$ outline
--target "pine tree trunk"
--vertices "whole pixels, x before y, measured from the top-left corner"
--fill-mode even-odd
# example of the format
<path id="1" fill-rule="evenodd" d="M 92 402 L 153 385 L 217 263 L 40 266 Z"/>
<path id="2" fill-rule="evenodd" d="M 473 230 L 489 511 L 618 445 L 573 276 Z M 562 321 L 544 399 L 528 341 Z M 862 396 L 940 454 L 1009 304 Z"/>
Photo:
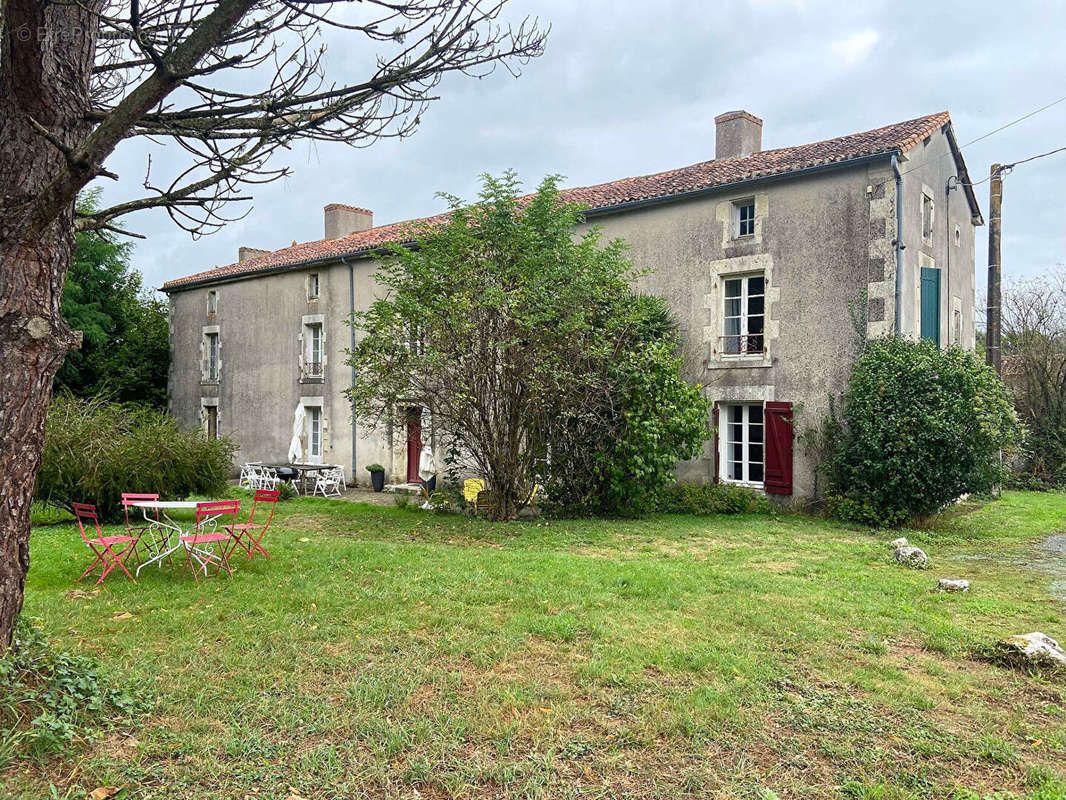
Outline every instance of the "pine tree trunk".
<path id="1" fill-rule="evenodd" d="M 91 11 L 76 4 L 54 4 L 28 0 L 4 0 L 3 60 L 0 64 L 0 477 L 0 651 L 11 641 L 15 621 L 21 609 L 25 577 L 29 564 L 29 516 L 53 378 L 70 348 L 76 347 L 80 339 L 60 317 L 62 289 L 73 251 L 73 202 L 47 224 L 35 223 L 36 200 L 44 187 L 64 169 L 66 157 L 58 145 L 71 148 L 89 132 L 85 119 L 89 104 L 89 81 L 96 36 L 96 21 Z M 55 144 L 43 137 L 34 123 L 48 130 Z"/>

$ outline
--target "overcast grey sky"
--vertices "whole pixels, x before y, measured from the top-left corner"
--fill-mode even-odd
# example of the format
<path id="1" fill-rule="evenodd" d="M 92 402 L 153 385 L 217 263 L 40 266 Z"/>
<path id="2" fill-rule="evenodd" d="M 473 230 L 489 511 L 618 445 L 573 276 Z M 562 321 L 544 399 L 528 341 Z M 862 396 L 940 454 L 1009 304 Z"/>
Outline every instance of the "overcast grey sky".
<path id="1" fill-rule="evenodd" d="M 510 0 L 509 19 L 531 13 L 552 26 L 546 53 L 515 79 L 502 70 L 483 80 L 449 76 L 414 137 L 359 150 L 340 145 L 301 145 L 285 155 L 293 177 L 252 189 L 256 201 L 248 217 L 196 242 L 172 224 L 163 212 L 148 212 L 123 222 L 150 238 L 136 244 L 134 263 L 153 287 L 165 280 L 234 261 L 240 245 L 272 249 L 322 236 L 322 206 L 333 201 L 369 207 L 380 224 L 432 214 L 444 208 L 434 194 L 442 190 L 468 198 L 476 194 L 479 173 L 515 168 L 530 188 L 547 173 L 562 173 L 571 187 L 668 169 L 713 158 L 715 114 L 743 107 L 764 119 L 763 144 L 766 149 L 833 137 L 947 109 L 963 143 L 1066 95 L 1066 2 L 821 2 L 817 0 L 736 0 L 731 2 L 588 0 Z M 1020 166 L 1005 179 L 1004 259 L 1007 278 L 1038 274 L 1066 261 L 1065 153 Z M 985 178 L 992 161 L 1006 163 L 1066 145 L 1066 101 L 963 150 L 973 180 Z M 332 34 L 328 64 L 331 81 L 354 81 L 366 75 L 365 64 L 338 34 Z M 139 153 L 129 147 L 113 160 L 126 182 L 106 189 L 105 199 L 123 197 L 143 173 Z M 987 227 L 978 230 L 979 293 L 983 291 Z M 979 201 L 987 215 L 987 182 L 978 188 Z"/>

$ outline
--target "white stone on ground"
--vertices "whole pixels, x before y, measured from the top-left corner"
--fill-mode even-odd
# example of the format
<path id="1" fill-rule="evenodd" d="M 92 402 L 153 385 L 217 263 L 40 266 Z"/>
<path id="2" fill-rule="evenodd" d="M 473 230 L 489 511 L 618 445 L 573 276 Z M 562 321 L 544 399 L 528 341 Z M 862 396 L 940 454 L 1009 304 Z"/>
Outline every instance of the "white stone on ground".
<path id="1" fill-rule="evenodd" d="M 970 587 L 970 581 L 962 579 L 957 580 L 942 578 L 938 582 L 938 589 L 947 592 L 968 592 Z"/>
<path id="2" fill-rule="evenodd" d="M 899 548 L 908 546 L 908 541 L 905 537 L 900 537 L 891 542 L 890 545 L 894 550 Z"/>
<path id="3" fill-rule="evenodd" d="M 897 546 L 894 552 L 894 557 L 897 563 L 911 568 L 920 569 L 924 569 L 928 567 L 928 557 L 925 552 L 919 548 L 907 545 Z"/>
<path id="4" fill-rule="evenodd" d="M 1034 667 L 1052 667 L 1066 669 L 1066 654 L 1056 641 L 1050 637 L 1040 632 L 1034 632 L 1026 634 L 1010 636 L 998 642 L 998 648 L 1003 656 L 1013 663 L 1021 662 Z"/>

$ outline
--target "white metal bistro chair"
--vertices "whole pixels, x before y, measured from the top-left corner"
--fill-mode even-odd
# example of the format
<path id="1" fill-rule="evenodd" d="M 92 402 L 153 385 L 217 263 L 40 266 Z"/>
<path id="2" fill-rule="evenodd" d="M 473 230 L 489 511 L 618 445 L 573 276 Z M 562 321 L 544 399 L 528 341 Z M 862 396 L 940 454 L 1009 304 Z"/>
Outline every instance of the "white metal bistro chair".
<path id="1" fill-rule="evenodd" d="M 251 489 L 255 488 L 253 485 L 253 479 L 256 472 L 257 468 L 261 466 L 263 462 L 248 462 L 241 465 L 240 475 L 238 485 L 242 488 Z"/>
<path id="2" fill-rule="evenodd" d="M 256 475 L 254 489 L 259 490 L 275 490 L 280 482 L 280 479 L 275 469 L 268 467 L 259 467 Z"/>
<path id="3" fill-rule="evenodd" d="M 316 475 L 315 484 L 312 495 L 320 494 L 324 497 L 337 496 L 342 496 L 345 488 L 345 479 L 344 470 L 342 466 L 333 465 L 327 469 L 320 470 Z"/>

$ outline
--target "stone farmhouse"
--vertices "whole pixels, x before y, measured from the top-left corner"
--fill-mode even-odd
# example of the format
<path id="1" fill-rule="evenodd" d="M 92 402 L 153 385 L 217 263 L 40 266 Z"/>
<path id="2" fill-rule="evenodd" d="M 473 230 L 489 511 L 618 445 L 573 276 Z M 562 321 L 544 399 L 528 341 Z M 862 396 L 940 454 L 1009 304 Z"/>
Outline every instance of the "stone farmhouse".
<path id="1" fill-rule="evenodd" d="M 635 266 L 651 269 L 638 288 L 667 298 L 681 322 L 687 379 L 702 386 L 714 403 L 712 435 L 699 458 L 678 465 L 678 479 L 691 482 L 728 481 L 807 499 L 818 491 L 816 472 L 797 435 L 820 420 L 846 379 L 856 334 L 850 311 L 865 297 L 866 333 L 872 337 L 893 333 L 974 347 L 975 227 L 984 223 L 947 111 L 821 142 L 765 151 L 761 147 L 762 121 L 745 110 L 717 116 L 715 159 L 665 172 L 563 191 L 564 199 L 587 205 L 587 222 L 629 242 Z M 240 248 L 239 261 L 168 282 L 172 363 L 169 386 L 170 408 L 182 424 L 232 438 L 239 446 L 239 460 L 286 461 L 297 405 L 305 410 L 304 459 L 343 465 L 349 481 L 366 482 L 366 465 L 382 463 L 391 482 L 416 481 L 422 443 L 436 435 L 416 397 L 387 424 L 371 430 L 353 419 L 344 394 L 353 374 L 344 357 L 356 333 L 345 321 L 374 301 L 378 249 L 386 242 L 406 243 L 410 222 L 375 226 L 371 210 L 332 203 L 324 208 L 324 238 L 271 251 Z"/>

